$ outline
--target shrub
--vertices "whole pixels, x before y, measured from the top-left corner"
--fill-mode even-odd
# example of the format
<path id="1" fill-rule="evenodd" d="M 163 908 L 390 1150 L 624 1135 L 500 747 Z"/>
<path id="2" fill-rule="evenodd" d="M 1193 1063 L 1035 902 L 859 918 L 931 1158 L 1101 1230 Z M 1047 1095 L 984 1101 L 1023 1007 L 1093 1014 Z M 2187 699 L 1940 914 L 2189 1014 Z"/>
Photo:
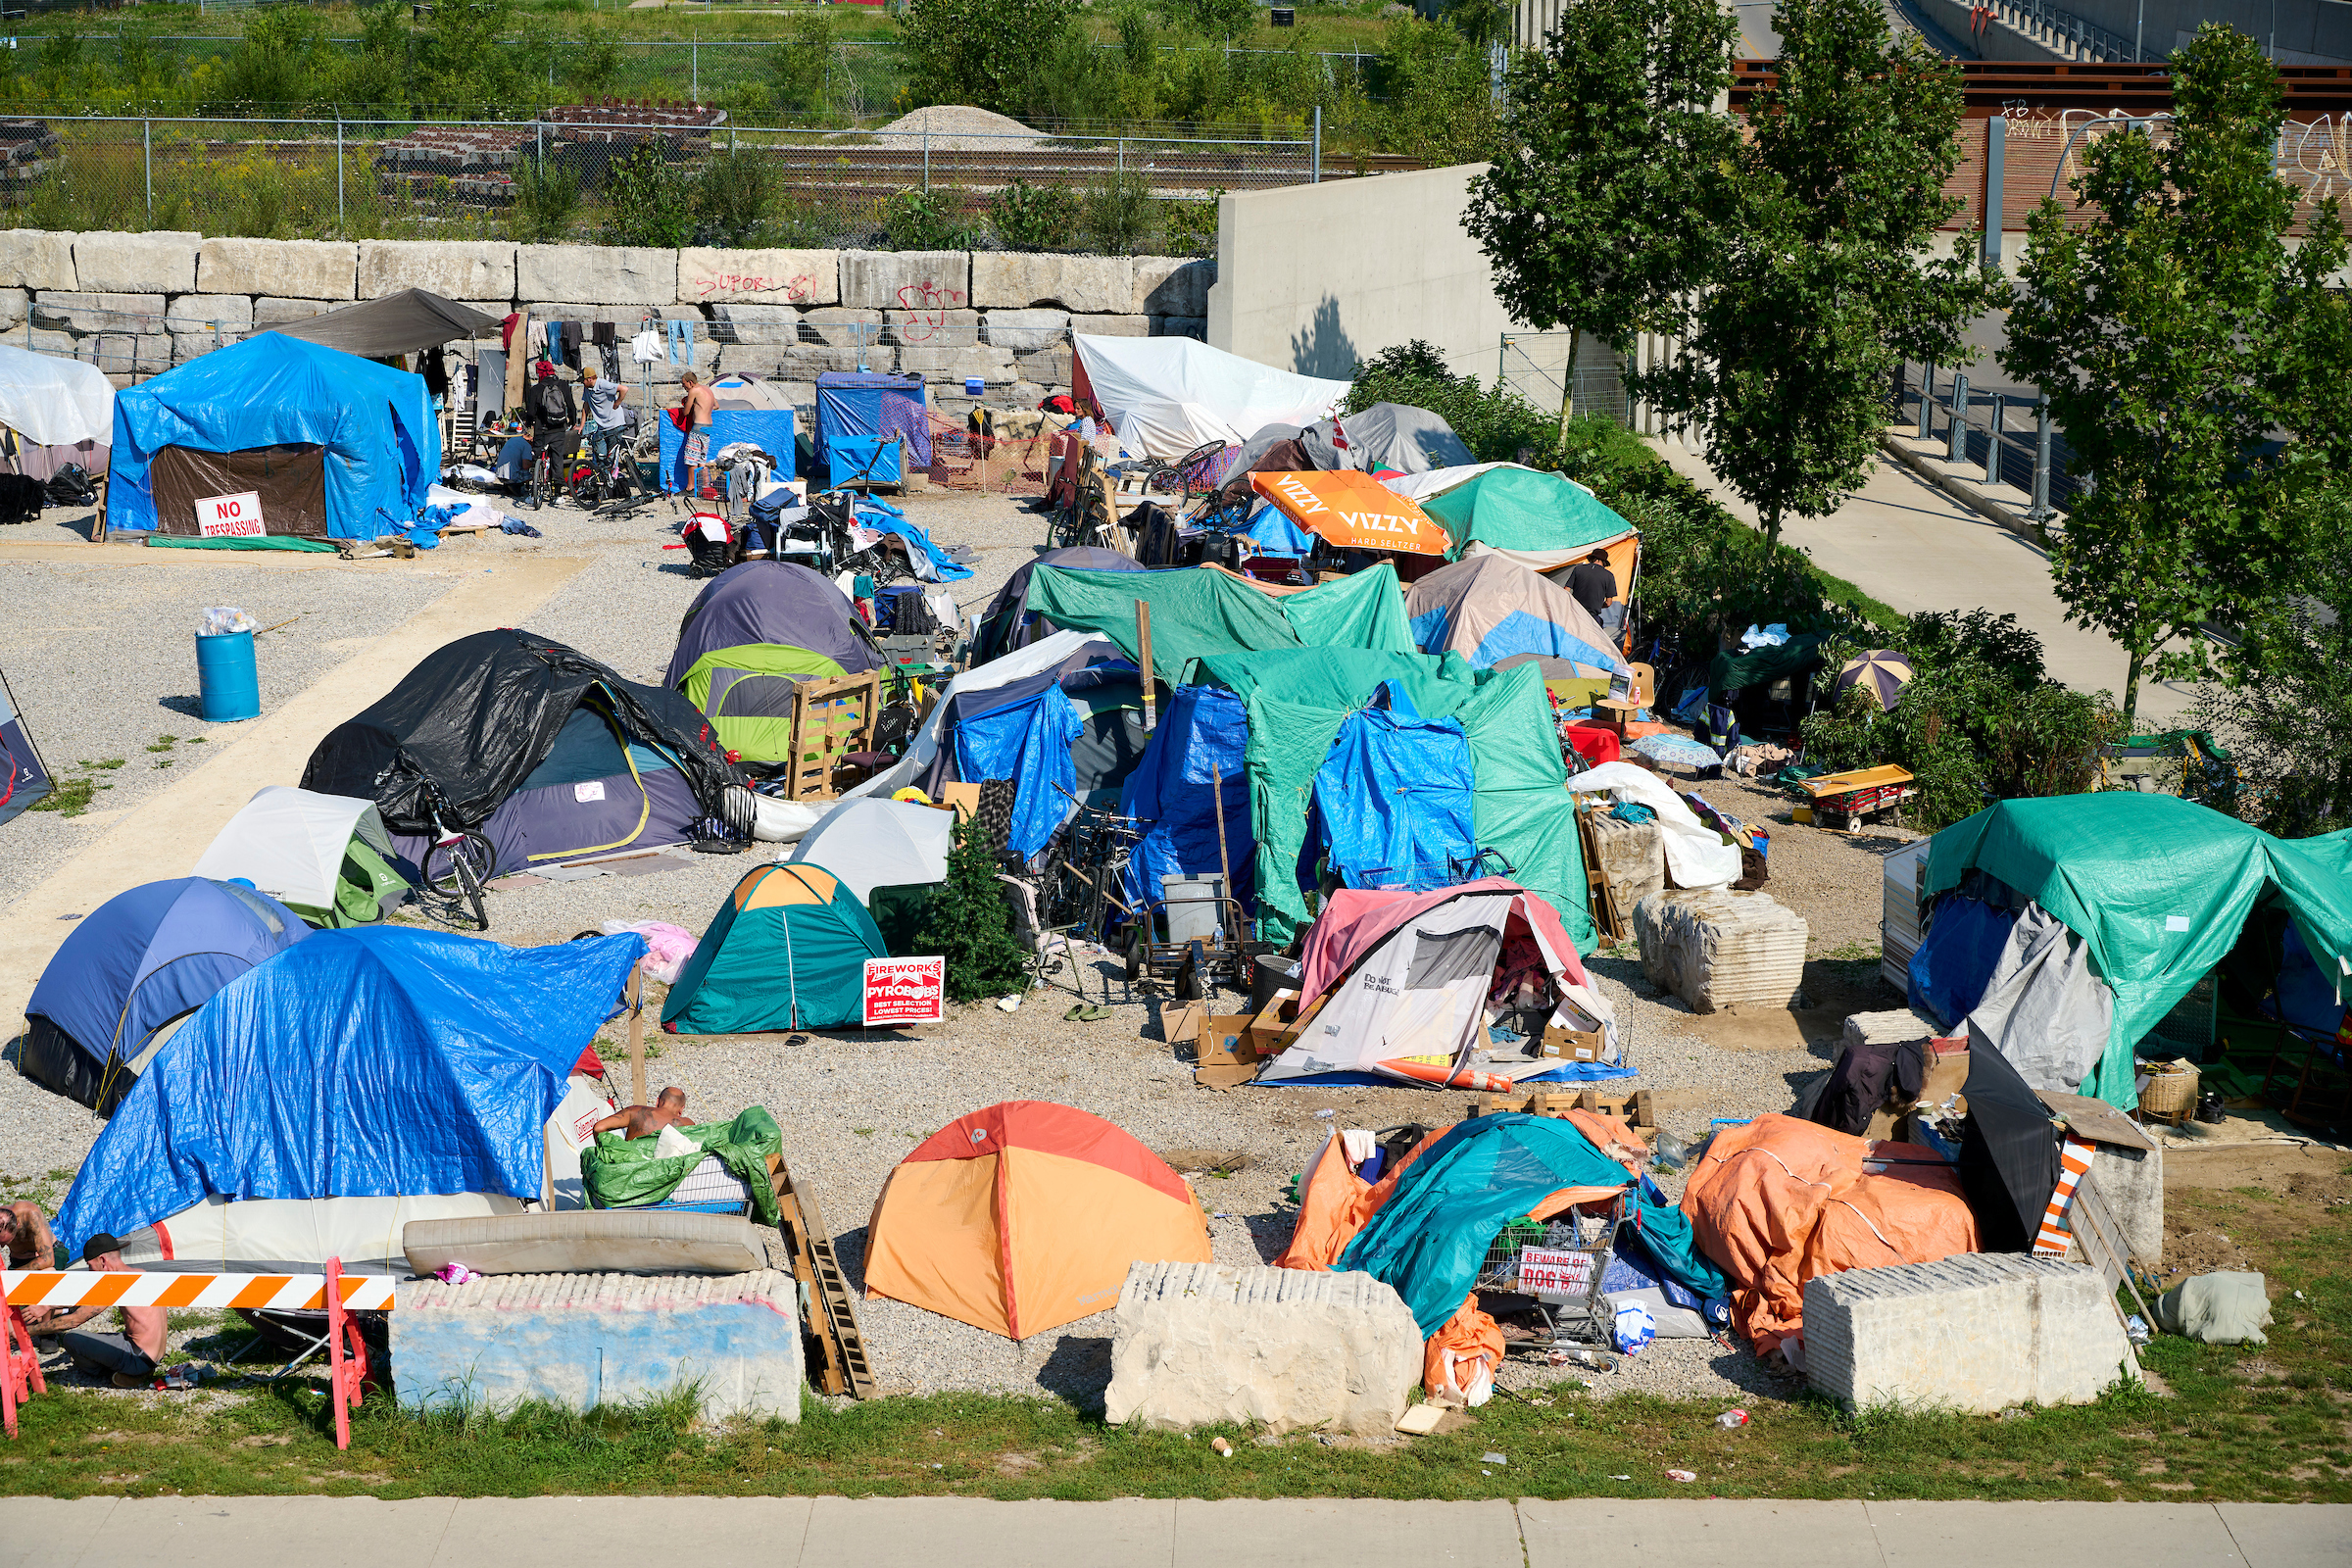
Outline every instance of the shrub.
<path id="1" fill-rule="evenodd" d="M 1161 201 L 1160 220 L 1167 253 L 1172 256 L 1209 255 L 1214 253 L 1218 223 L 1218 196 L 1221 190 L 1203 201 Z"/>
<path id="2" fill-rule="evenodd" d="M 683 168 L 668 161 L 660 145 L 642 144 L 610 167 L 602 193 L 605 215 L 601 232 L 604 243 L 612 245 L 673 248 L 692 243 L 695 225 L 695 194 L 690 176 Z"/>
<path id="3" fill-rule="evenodd" d="M 741 246 L 762 231 L 779 189 L 770 163 L 753 149 L 735 148 L 711 156 L 705 164 L 697 183 L 696 204 L 708 235 L 719 244 Z"/>
<path id="4" fill-rule="evenodd" d="M 510 213 L 510 223 L 514 239 L 527 242 L 554 241 L 567 236 L 580 202 L 580 190 L 576 174 L 541 159 L 518 160 L 514 170 L 513 202 Z"/>
<path id="5" fill-rule="evenodd" d="M 1009 249 L 1021 251 L 1058 250 L 1068 248 L 1077 238 L 1080 217 L 1078 197 L 1069 189 L 1055 184 L 1033 185 L 1016 176 L 990 201 L 990 220 L 1000 240 Z"/>
<path id="6" fill-rule="evenodd" d="M 1095 249 L 1104 255 L 1131 254 L 1149 231 L 1158 203 L 1154 200 L 1149 178 L 1140 172 L 1108 172 L 1085 188 L 1082 198 L 1085 231 Z"/>
<path id="7" fill-rule="evenodd" d="M 890 201 L 883 215 L 884 242 L 888 249 L 906 251 L 968 249 L 971 239 L 970 226 L 953 214 L 939 195 L 910 188 L 898 192 Z"/>
<path id="8" fill-rule="evenodd" d="M 836 43 L 836 26 L 831 18 L 820 15 L 793 17 L 786 26 L 787 37 L 768 52 L 768 68 L 777 102 L 789 109 L 821 112 L 828 110 L 829 60 Z"/>

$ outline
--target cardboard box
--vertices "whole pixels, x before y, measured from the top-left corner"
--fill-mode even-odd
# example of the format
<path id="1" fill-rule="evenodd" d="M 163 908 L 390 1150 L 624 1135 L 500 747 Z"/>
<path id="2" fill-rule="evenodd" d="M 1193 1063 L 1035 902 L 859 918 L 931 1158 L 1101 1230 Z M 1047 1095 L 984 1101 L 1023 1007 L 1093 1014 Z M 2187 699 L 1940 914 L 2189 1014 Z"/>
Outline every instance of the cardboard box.
<path id="1" fill-rule="evenodd" d="M 1600 1031 L 1578 1031 L 1552 1026 L 1546 1028 L 1539 1052 L 1540 1055 L 1567 1060 L 1597 1063 L 1603 1060 L 1605 1037 Z"/>
<path id="2" fill-rule="evenodd" d="M 1278 1054 L 1284 1048 L 1282 1038 L 1297 1013 L 1298 993 L 1294 990 L 1278 990 L 1265 1007 L 1250 1021 L 1246 1032 L 1246 1043 L 1255 1056 L 1263 1057 Z"/>
<path id="3" fill-rule="evenodd" d="M 980 784 L 976 782 L 951 782 L 943 785 L 940 794 L 940 804 L 954 808 L 960 819 L 969 820 L 975 811 L 979 803 Z"/>
<path id="4" fill-rule="evenodd" d="M 1196 1085 L 1223 1090 L 1253 1079 L 1257 1071 L 1257 1056 L 1246 1038 L 1253 1018 L 1246 1014 L 1203 1016 L 1196 1040 Z"/>

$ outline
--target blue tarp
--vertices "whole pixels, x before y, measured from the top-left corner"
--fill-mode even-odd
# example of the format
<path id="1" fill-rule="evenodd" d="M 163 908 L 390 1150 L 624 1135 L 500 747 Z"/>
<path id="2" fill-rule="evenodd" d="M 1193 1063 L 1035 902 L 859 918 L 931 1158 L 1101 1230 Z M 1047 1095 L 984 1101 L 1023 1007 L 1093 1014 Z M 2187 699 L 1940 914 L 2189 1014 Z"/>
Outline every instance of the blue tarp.
<path id="1" fill-rule="evenodd" d="M 1249 539 L 1264 554 L 1293 559 L 1303 559 L 1313 554 L 1317 537 L 1301 528 L 1278 508 L 1269 502 L 1261 504 L 1240 535 Z"/>
<path id="2" fill-rule="evenodd" d="M 814 451 L 819 472 L 825 471 L 829 444 L 844 437 L 874 436 L 884 433 L 883 400 L 887 395 L 905 398 L 919 406 L 925 403 L 924 385 L 920 376 L 856 371 L 821 373 L 816 380 L 816 426 Z M 920 466 L 929 466 L 928 441 L 915 439 L 915 431 L 908 429 L 909 443 Z"/>
<path id="3" fill-rule="evenodd" d="M 1192 686 L 1177 688 L 1143 756 L 1121 789 L 1119 813 L 1151 824 L 1130 858 L 1121 897 L 1132 906 L 1161 901 L 1163 881 L 1171 875 L 1217 875 L 1220 863 L 1217 812 L 1219 790 L 1213 779 L 1221 778 L 1224 820 L 1224 860 L 1245 909 L 1253 908 L 1252 869 L 1255 852 L 1246 757 L 1249 738 L 1247 711 L 1239 697 L 1221 687 Z"/>
<path id="4" fill-rule="evenodd" d="M 111 1054 L 126 1061 L 138 1055 L 157 1027 L 201 1005 L 226 984 L 312 934 L 304 921 L 270 897 L 245 886 L 191 877 L 145 884 L 118 895 L 76 924 L 43 972 L 25 1011 L 50 1019 L 88 1054 L 95 1068 L 103 1069 Z"/>
<path id="5" fill-rule="evenodd" d="M 796 421 L 791 410 L 719 410 L 712 411 L 708 447 L 712 459 L 728 444 L 741 441 L 753 444 L 775 459 L 779 477 L 790 477 L 795 466 Z M 685 434 L 672 419 L 663 415 L 659 416 L 660 484 L 664 493 L 682 493 L 690 477 L 683 457 Z"/>
<path id="6" fill-rule="evenodd" d="M 860 526 L 872 527 L 898 537 L 918 579 L 943 582 L 959 580 L 973 575 L 971 568 L 954 560 L 931 541 L 924 530 L 898 518 L 884 519 L 866 516 L 861 508 L 857 520 Z"/>
<path id="7" fill-rule="evenodd" d="M 57 1233 L 74 1254 L 93 1233 L 124 1234 L 179 1213 L 217 1193 L 236 1199 L 311 1199 L 488 1193 L 535 1200 L 543 1187 L 545 1122 L 562 1096 L 567 1072 L 620 1004 L 622 986 L 647 945 L 634 933 L 521 950 L 454 934 L 375 926 L 318 933 L 223 988 L 162 1048 L 90 1151 L 58 1216 Z"/>
<path id="8" fill-rule="evenodd" d="M 150 463 L 168 445 L 220 454 L 281 445 L 323 447 L 326 531 L 330 537 L 374 538 L 406 524 L 421 508 L 443 460 L 440 432 L 422 377 L 273 331 L 209 353 L 117 395 L 107 492 L 107 526 L 132 531 L 157 528 Z"/>
<path id="9" fill-rule="evenodd" d="M 1474 767 L 1462 723 L 1454 717 L 1421 719 L 1397 681 L 1385 684 L 1390 706 L 1361 709 L 1345 719 L 1314 783 L 1316 820 L 1331 866 L 1350 888 L 1426 890 L 1458 881 L 1479 851 L 1473 824 Z"/>
<path id="10" fill-rule="evenodd" d="M 1911 958 L 1907 1002 L 1952 1031 L 1980 1003 L 2018 916 L 2016 910 L 2003 909 L 1957 893 L 1948 893 L 1936 900 L 1930 929 Z"/>
<path id="11" fill-rule="evenodd" d="M 1548 1195 L 1568 1187 L 1625 1188 L 1631 1180 L 1624 1167 L 1595 1149 L 1572 1122 L 1507 1113 L 1459 1122 L 1403 1171 L 1392 1196 L 1341 1254 L 1339 1268 L 1364 1271 L 1397 1289 L 1426 1339 L 1459 1309 L 1494 1238 L 1506 1223 L 1525 1216 Z M 1702 1297 L 1727 1295 L 1724 1278 L 1692 1249 L 1689 1221 L 1651 1189 L 1628 1195 L 1653 1257 L 1670 1275 Z"/>
<path id="12" fill-rule="evenodd" d="M 1624 664 L 1623 655 L 1605 647 L 1596 647 L 1560 624 L 1525 611 L 1513 610 L 1501 616 L 1464 657 L 1474 668 L 1489 668 L 1512 657 L 1524 654 L 1573 661 L 1610 671 Z M 1443 652 L 1452 616 L 1461 607 L 1444 604 L 1412 617 L 1409 623 L 1413 639 L 1425 652 Z"/>
<path id="13" fill-rule="evenodd" d="M 1007 848 L 1025 858 L 1037 853 L 1068 816 L 1076 784 L 1076 768 L 1070 750 L 1082 734 L 1083 722 L 1078 710 L 1056 682 L 1027 701 L 959 719 L 954 731 L 957 776 L 964 780 L 1012 779 L 1016 794 Z"/>

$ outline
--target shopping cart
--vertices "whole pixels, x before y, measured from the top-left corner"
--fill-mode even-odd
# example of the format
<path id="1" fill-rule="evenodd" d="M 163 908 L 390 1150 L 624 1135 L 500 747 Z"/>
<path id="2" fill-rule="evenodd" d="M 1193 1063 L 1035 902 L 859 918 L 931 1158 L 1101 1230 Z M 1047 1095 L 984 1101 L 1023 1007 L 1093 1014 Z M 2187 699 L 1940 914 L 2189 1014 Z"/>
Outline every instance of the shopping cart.
<path id="1" fill-rule="evenodd" d="M 1608 1347 L 1614 1344 L 1614 1313 L 1603 1291 L 1603 1281 L 1624 1217 L 1624 1198 L 1620 1196 L 1598 1203 L 1577 1205 L 1545 1222 L 1519 1220 L 1505 1226 L 1490 1246 L 1473 1284 L 1482 1308 L 1497 1318 L 1518 1317 L 1534 1331 L 1516 1343 L 1533 1348 L 1573 1341 Z"/>

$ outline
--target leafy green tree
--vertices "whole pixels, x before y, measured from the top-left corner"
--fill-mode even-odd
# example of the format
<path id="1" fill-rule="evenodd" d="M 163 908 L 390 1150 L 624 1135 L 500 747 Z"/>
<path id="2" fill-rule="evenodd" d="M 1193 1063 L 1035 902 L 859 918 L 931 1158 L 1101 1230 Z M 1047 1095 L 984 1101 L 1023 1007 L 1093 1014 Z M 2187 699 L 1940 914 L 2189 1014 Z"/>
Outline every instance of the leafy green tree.
<path id="1" fill-rule="evenodd" d="M 661 145 L 649 141 L 638 146 L 608 169 L 601 193 L 605 214 L 601 233 L 604 244 L 670 248 L 693 243 L 696 223 L 694 183 L 685 169 L 666 158 Z"/>
<path id="2" fill-rule="evenodd" d="M 830 60 L 838 38 L 835 21 L 819 13 L 792 17 L 786 25 L 787 37 L 768 52 L 769 74 L 778 104 L 788 109 L 829 112 Z"/>
<path id="3" fill-rule="evenodd" d="M 990 219 L 1000 240 L 1008 248 L 1018 251 L 1057 250 L 1069 247 L 1076 238 L 1080 220 L 1080 206 L 1077 196 L 1068 187 L 1055 184 L 1032 184 L 1015 176 L 990 200 Z"/>
<path id="4" fill-rule="evenodd" d="M 558 52 L 558 71 L 564 85 L 582 98 L 591 99 L 606 96 L 621 74 L 622 63 L 619 46 L 607 30 L 592 23 L 583 29 L 576 43 Z"/>
<path id="5" fill-rule="evenodd" d="M 1515 318 L 1544 329 L 1569 328 L 1572 366 L 1581 332 L 1589 330 L 1622 354 L 1642 331 L 1681 335 L 1690 297 L 1715 274 L 1721 243 L 1713 217 L 1725 206 L 1719 184 L 1739 146 L 1738 127 L 1714 106 L 1728 84 L 1737 21 L 1714 0 L 1588 0 L 1568 8 L 1543 49 L 1522 53 L 1511 74 L 1508 108 L 1498 128 L 1503 149 L 1475 184 L 1464 225 L 1494 263 L 1497 296 Z M 1573 375 L 1560 411 L 1563 424 L 1573 414 Z"/>
<path id="6" fill-rule="evenodd" d="M 1486 51 L 1448 25 L 1400 17 L 1383 36 L 1384 50 L 1372 73 L 1374 92 L 1386 101 L 1373 122 L 1378 138 L 1392 150 L 1405 153 L 1432 167 L 1486 160 L 1495 155 L 1499 144 Z"/>
<path id="7" fill-rule="evenodd" d="M 513 174 L 513 192 L 508 223 L 513 237 L 525 242 L 553 242 L 570 237 L 570 229 L 580 202 L 580 185 L 575 173 L 541 158 L 518 159 Z"/>
<path id="8" fill-rule="evenodd" d="M 227 97 L 237 105 L 261 108 L 301 106 L 319 100 L 336 76 L 335 62 L 328 45 L 325 17 L 308 6 L 273 6 L 250 12 L 241 45 L 230 58 L 226 80 Z"/>
<path id="9" fill-rule="evenodd" d="M 1251 31 L 1257 20 L 1258 8 L 1253 0 L 1174 0 L 1167 8 L 1177 20 L 1199 29 L 1207 38 L 1220 40 L 1240 37 Z"/>
<path id="10" fill-rule="evenodd" d="M 947 997 L 960 1004 L 1020 991 L 1026 979 L 1026 959 L 1013 934 L 994 860 L 982 835 L 965 821 L 956 827 L 946 881 L 930 896 L 916 940 L 918 953 L 945 957 Z"/>
<path id="11" fill-rule="evenodd" d="M 2231 754 L 2228 776 L 2204 794 L 2206 802 L 2280 837 L 2305 837 L 2352 827 L 2352 562 L 2339 543 L 2314 560 L 2306 581 L 2312 597 L 2275 604 L 2262 631 L 2265 658 L 2258 677 L 2201 689 L 2192 720 Z"/>
<path id="12" fill-rule="evenodd" d="M 915 105 L 966 104 L 1020 118 L 1040 94 L 1048 66 L 1078 31 L 1076 0 L 912 0 L 899 20 L 911 61 L 906 87 Z"/>
<path id="13" fill-rule="evenodd" d="M 1914 36 L 1893 40 L 1878 0 L 1787 0 L 1777 15 L 1784 45 L 1773 85 L 1759 93 L 1749 112 L 1750 137 L 1738 148 L 1713 223 L 1721 243 L 1711 279 L 1692 315 L 1681 362 L 1627 377 L 1638 395 L 1702 424 L 1709 464 L 1759 513 L 1767 538 L 1777 542 L 1785 515 L 1825 516 L 1863 480 L 1877 448 L 1892 368 L 1906 358 L 1959 364 L 1961 331 L 1990 296 L 1959 238 L 1943 260 L 1927 259 L 1936 229 L 1960 205 L 1943 190 L 1959 157 L 1955 138 L 1962 106 L 1960 74 Z"/>
<path id="14" fill-rule="evenodd" d="M 2344 548 L 2342 466 L 2347 458 L 2345 302 L 2328 284 L 2348 255 L 2335 203 L 2324 204 L 2307 239 L 2289 248 L 2297 190 L 2276 175 L 2273 157 L 2283 117 L 2275 69 L 2249 37 L 2210 24 L 2172 57 L 2175 119 L 2165 135 L 2126 128 L 2091 142 L 2075 187 L 2094 220 L 2076 226 L 2055 201 L 2036 211 L 2000 364 L 2043 391 L 2092 485 L 2076 500 L 2052 553 L 2054 582 L 2074 620 L 2105 630 L 2127 653 L 2123 713 L 2131 721 L 2142 678 L 2202 674 L 2211 662 L 2199 628 L 2212 621 L 2252 632 L 2240 672 L 2260 668 L 2265 629 L 2283 627 L 2282 656 L 2299 662 L 2300 633 L 2274 612 L 2319 556 Z M 2174 637 L 2188 639 L 2186 652 L 2161 652 Z"/>
<path id="15" fill-rule="evenodd" d="M 714 241 L 731 247 L 749 244 L 762 231 L 782 192 L 771 162 L 752 147 L 739 147 L 713 153 L 703 165 L 697 180 L 695 204 L 705 229 Z"/>

